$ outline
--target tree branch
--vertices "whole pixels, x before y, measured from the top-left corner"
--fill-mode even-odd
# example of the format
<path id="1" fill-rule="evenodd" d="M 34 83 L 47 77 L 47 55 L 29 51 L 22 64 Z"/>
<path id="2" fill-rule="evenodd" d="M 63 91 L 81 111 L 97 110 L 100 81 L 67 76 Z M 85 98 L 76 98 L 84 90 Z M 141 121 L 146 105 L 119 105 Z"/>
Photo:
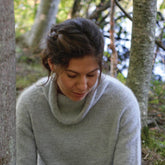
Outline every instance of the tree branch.
<path id="1" fill-rule="evenodd" d="M 116 4 L 121 10 L 123 12 L 128 19 L 129 17 L 129 20 L 133 21 L 132 17 L 125 11 L 119 3 L 118 0 L 114 0 Z M 155 42 L 158 46 L 164 50 L 165 50 L 165 46 L 163 45 L 162 41 L 155 40 Z M 160 13 L 159 14 L 160 16 Z M 161 18 L 162 20 L 162 17 Z"/>
<path id="2" fill-rule="evenodd" d="M 163 41 L 155 40 L 155 42 L 158 46 L 164 50 L 165 50 L 165 47 L 162 42 Z"/>
<path id="3" fill-rule="evenodd" d="M 72 19 L 73 17 L 77 17 L 76 16 L 77 11 L 80 11 L 81 7 L 81 3 L 80 5 L 81 1 L 82 0 L 74 0 L 74 3 L 72 8 L 71 15 Z"/>
<path id="4" fill-rule="evenodd" d="M 98 24 L 100 27 L 103 23 L 105 25 L 106 24 L 105 20 L 110 14 L 110 12 L 108 12 L 98 23 Z M 108 25 L 108 22 L 107 23 Z"/>
<path id="5" fill-rule="evenodd" d="M 114 0 L 116 4 L 120 9 L 127 17 L 128 18 L 132 21 L 132 17 L 125 11 L 119 3 L 118 0 Z"/>
<path id="6" fill-rule="evenodd" d="M 124 13 L 123 15 L 118 16 L 115 20 L 115 22 L 122 18 L 127 17 Z M 131 14 L 132 14 L 132 12 L 128 13 Z"/>
<path id="7" fill-rule="evenodd" d="M 107 0 L 109 1 L 104 4 L 101 4 L 101 3 L 96 7 L 96 11 L 95 9 L 94 11 L 91 15 L 90 14 L 88 18 L 90 19 L 94 19 L 97 18 L 98 15 L 103 11 L 109 8 L 110 6 L 110 0 Z"/>

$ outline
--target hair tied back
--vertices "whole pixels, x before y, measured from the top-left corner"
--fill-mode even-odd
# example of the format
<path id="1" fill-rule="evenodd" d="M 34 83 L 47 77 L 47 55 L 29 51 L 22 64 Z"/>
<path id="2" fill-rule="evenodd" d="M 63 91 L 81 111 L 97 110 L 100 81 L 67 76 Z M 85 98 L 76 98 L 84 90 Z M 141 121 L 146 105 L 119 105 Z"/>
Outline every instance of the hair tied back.
<path id="1" fill-rule="evenodd" d="M 51 31 L 48 36 L 54 39 L 57 39 L 58 38 L 58 34 L 54 31 Z"/>

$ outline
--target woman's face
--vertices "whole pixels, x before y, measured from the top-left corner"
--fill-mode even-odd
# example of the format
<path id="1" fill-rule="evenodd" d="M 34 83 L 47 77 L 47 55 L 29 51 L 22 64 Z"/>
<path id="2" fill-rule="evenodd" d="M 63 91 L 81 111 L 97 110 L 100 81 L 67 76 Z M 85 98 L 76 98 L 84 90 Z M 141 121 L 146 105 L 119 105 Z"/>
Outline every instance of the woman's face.
<path id="1" fill-rule="evenodd" d="M 85 98 L 87 94 L 91 91 L 92 88 L 95 84 L 99 76 L 99 66 L 96 60 L 93 56 L 86 56 L 82 58 L 74 58 L 70 60 L 68 67 L 64 70 L 58 72 L 57 83 L 60 90 L 63 94 L 69 98 L 74 101 L 79 101 Z"/>

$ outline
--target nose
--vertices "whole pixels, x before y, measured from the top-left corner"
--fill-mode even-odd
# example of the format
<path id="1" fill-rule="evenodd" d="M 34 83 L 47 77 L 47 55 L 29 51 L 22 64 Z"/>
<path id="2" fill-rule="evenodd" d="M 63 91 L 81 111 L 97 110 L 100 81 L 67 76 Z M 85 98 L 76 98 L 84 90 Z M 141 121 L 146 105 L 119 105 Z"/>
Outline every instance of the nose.
<path id="1" fill-rule="evenodd" d="M 77 84 L 77 87 L 79 91 L 85 91 L 87 88 L 87 80 L 86 76 L 83 76 L 82 78 L 81 76 Z"/>

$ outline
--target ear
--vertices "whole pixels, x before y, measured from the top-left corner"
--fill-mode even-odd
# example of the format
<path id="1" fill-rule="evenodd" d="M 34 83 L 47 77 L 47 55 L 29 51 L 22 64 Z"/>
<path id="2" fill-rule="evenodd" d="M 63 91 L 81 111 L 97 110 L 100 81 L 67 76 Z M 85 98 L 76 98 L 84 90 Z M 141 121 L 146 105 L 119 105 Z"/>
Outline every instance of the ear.
<path id="1" fill-rule="evenodd" d="M 56 67 L 55 64 L 54 65 L 49 57 L 48 60 L 48 64 L 52 72 L 53 71 L 54 72 Z"/>

